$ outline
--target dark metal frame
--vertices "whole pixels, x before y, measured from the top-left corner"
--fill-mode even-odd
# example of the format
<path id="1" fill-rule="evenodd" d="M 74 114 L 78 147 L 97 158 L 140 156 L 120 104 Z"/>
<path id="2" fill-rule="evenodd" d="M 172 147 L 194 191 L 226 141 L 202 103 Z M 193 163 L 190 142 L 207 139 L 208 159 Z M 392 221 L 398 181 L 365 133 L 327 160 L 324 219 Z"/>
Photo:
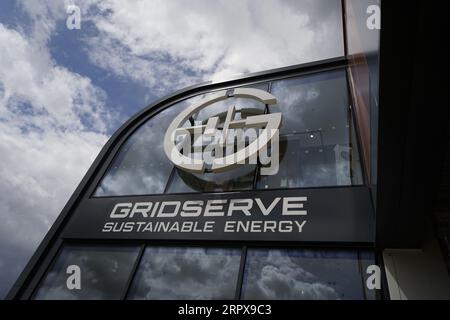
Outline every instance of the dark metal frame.
<path id="1" fill-rule="evenodd" d="M 178 91 L 164 98 L 158 100 L 135 115 L 117 130 L 102 149 L 71 197 L 12 288 L 7 296 L 7 299 L 29 299 L 40 281 L 57 255 L 63 243 L 61 236 L 62 230 L 76 207 L 84 200 L 90 198 L 94 190 L 103 177 L 113 159 L 122 145 L 134 131 L 154 115 L 178 102 L 196 95 L 216 90 L 221 90 L 243 85 L 248 85 L 297 76 L 343 68 L 347 66 L 348 61 L 345 56 L 336 58 L 255 73 L 222 82 L 207 82 Z M 309 246 L 314 244 L 300 243 L 283 243 L 283 247 L 294 246 Z M 255 244 L 273 247 L 280 247 L 279 243 L 262 242 Z M 348 247 L 357 249 L 367 244 L 348 243 Z M 207 246 L 216 244 L 223 245 L 223 243 L 206 241 L 201 244 Z M 244 247 L 254 245 L 250 243 L 239 243 Z M 139 241 L 143 247 L 147 241 Z M 134 242 L 130 241 L 121 241 L 122 244 Z M 347 244 L 339 244 L 340 247 L 347 247 Z M 176 243 L 176 241 L 165 241 L 165 243 Z M 98 241 L 93 239 L 88 243 L 94 243 Z M 141 247 L 141 257 L 144 249 Z M 156 245 L 159 241 L 152 241 Z M 242 272 L 245 266 L 241 265 Z M 231 242 L 225 243 L 232 246 Z M 240 297 L 240 292 L 235 295 Z M 109 244 L 116 241 L 108 241 Z M 240 277 L 244 276 L 241 272 Z"/>

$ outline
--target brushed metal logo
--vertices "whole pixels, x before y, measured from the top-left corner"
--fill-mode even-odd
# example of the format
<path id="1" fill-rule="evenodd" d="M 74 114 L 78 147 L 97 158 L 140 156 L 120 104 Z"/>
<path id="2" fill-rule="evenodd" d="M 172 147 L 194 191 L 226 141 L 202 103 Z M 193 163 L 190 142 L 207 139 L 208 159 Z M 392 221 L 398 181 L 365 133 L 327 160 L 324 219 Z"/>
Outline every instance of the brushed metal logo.
<path id="1" fill-rule="evenodd" d="M 268 105 L 276 104 L 276 97 L 265 91 L 253 88 L 237 88 L 232 91 L 223 90 L 208 96 L 187 108 L 174 119 L 167 130 L 164 139 L 164 150 L 168 158 L 179 168 L 188 172 L 196 173 L 209 172 L 222 172 L 235 168 L 240 164 L 256 164 L 258 159 L 266 167 L 261 167 L 261 174 L 268 175 L 278 172 L 279 129 L 281 122 L 281 113 L 264 114 L 249 116 L 244 119 L 235 119 L 236 109 L 235 105 L 229 108 L 223 123 L 219 123 L 219 117 L 215 116 L 208 118 L 206 124 L 193 125 L 188 127 L 183 126 L 192 117 L 203 109 L 215 103 L 226 99 L 230 97 L 254 99 Z M 243 133 L 255 129 L 257 138 L 240 148 L 236 148 L 235 141 L 242 141 Z M 209 139 L 210 143 L 204 149 L 202 145 L 200 152 L 192 152 L 193 142 L 199 138 L 205 140 Z M 233 150 L 230 154 L 223 152 L 224 148 L 230 145 Z M 267 149 L 270 142 L 271 150 L 270 158 Z"/>

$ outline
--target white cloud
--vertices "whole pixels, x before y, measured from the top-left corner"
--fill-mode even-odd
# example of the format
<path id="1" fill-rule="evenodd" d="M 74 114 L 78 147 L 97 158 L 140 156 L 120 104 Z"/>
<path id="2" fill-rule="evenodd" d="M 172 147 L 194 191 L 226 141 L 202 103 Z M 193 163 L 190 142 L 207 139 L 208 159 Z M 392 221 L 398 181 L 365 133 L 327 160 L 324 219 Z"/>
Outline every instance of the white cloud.
<path id="1" fill-rule="evenodd" d="M 229 78 L 236 75 L 333 57 L 343 54 L 341 19 L 339 12 L 340 1 L 329 1 L 306 0 L 300 1 L 272 0 L 259 1 L 253 0 L 190 1 L 176 0 L 135 1 L 108 0 L 97 2 L 95 15 L 89 17 L 99 31 L 99 36 L 87 40 L 90 60 L 101 67 L 137 81 L 152 88 L 178 87 L 204 80 Z"/>
<path id="2" fill-rule="evenodd" d="M 32 38 L 0 24 L 0 161 L 0 220 L 0 297 L 11 285 L 79 182 L 107 138 L 105 132 L 108 122 L 104 108 L 104 92 L 93 86 L 88 78 L 83 77 L 55 64 L 50 57 L 43 38 Z"/>

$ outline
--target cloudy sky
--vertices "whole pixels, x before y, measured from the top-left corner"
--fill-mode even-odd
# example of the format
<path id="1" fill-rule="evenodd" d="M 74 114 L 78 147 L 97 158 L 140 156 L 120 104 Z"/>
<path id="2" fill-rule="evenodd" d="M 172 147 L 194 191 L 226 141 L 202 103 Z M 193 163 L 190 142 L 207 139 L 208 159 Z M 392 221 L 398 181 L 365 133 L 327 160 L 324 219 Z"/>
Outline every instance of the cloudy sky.
<path id="1" fill-rule="evenodd" d="M 343 55 L 339 0 L 217 0 L 213 1 L 181 0 L 142 1 L 136 0 L 86 0 L 80 1 L 70 0 L 1 0 L 0 6 L 0 298 L 5 295 L 108 138 L 126 119 L 156 99 L 183 87 L 204 81 L 226 79 L 237 75 Z M 81 30 L 69 30 L 66 25 L 67 5 L 76 4 L 81 10 Z"/>

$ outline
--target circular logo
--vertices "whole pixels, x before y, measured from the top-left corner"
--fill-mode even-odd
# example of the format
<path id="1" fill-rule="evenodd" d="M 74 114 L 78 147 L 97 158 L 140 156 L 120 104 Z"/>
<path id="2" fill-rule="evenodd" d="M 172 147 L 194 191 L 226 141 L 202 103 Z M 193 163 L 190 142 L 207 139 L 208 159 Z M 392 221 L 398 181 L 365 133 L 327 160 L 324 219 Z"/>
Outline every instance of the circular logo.
<path id="1" fill-rule="evenodd" d="M 255 159 L 259 152 L 266 149 L 268 144 L 274 137 L 278 137 L 278 130 L 281 123 L 281 113 L 264 114 L 249 116 L 244 119 L 234 119 L 236 111 L 235 106 L 228 108 L 224 123 L 219 123 L 219 116 L 210 117 L 205 124 L 193 125 L 189 127 L 182 126 L 203 109 L 215 103 L 226 99 L 230 97 L 254 99 L 268 105 L 276 104 L 276 97 L 263 90 L 252 88 L 237 88 L 233 90 L 223 90 L 208 96 L 187 108 L 174 119 L 166 131 L 164 139 L 164 150 L 168 158 L 179 168 L 188 172 L 199 173 L 203 172 L 207 169 L 212 172 L 223 172 L 234 168 L 239 164 L 244 164 L 249 159 Z M 232 132 L 239 130 L 248 130 L 249 128 L 258 129 L 259 133 L 253 141 L 246 146 L 237 150 L 231 154 L 225 154 L 217 151 L 224 147 L 229 141 L 233 141 L 229 137 Z M 211 150 L 215 148 L 216 152 L 209 153 L 212 157 L 209 162 L 203 157 L 198 157 L 198 153 L 191 152 L 192 142 L 198 138 L 211 140 Z"/>

